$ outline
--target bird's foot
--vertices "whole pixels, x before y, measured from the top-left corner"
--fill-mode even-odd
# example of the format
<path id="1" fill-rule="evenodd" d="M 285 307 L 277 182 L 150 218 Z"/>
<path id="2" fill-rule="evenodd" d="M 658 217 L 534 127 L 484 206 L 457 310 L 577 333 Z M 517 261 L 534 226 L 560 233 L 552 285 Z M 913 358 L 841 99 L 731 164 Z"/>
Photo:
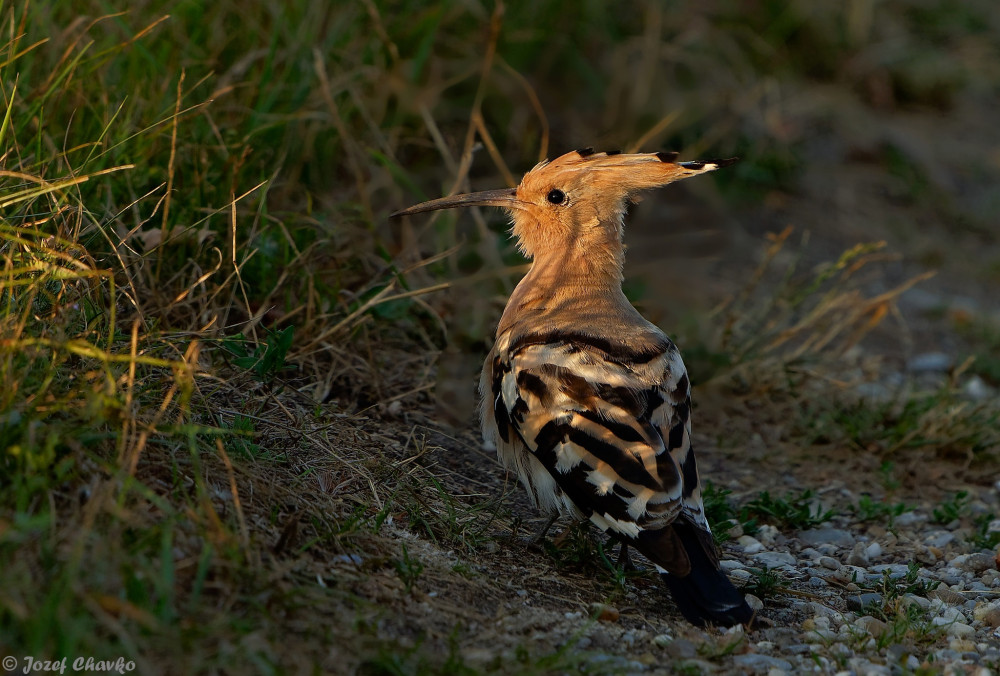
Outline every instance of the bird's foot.
<path id="1" fill-rule="evenodd" d="M 629 546 L 623 542 L 620 545 L 620 550 L 616 562 L 616 566 L 627 572 L 634 572 L 640 570 L 633 562 L 629 553 Z"/>

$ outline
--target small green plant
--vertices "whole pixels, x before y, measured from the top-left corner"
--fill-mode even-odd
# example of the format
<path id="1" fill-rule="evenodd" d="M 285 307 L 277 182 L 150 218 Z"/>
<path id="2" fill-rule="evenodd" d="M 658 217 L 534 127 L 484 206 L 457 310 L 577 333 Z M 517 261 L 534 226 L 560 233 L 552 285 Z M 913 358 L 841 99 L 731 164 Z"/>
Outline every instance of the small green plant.
<path id="1" fill-rule="evenodd" d="M 709 660 L 717 660 L 736 653 L 738 648 L 745 644 L 747 638 L 745 633 L 738 633 L 733 635 L 725 634 L 713 640 L 708 640 L 700 644 L 697 650 L 699 655 Z"/>
<path id="2" fill-rule="evenodd" d="M 977 548 L 995 550 L 1000 544 L 1000 531 L 990 530 L 990 525 L 996 518 L 994 513 L 989 513 L 978 517 L 974 521 L 975 531 L 969 538 L 970 543 Z"/>
<path id="3" fill-rule="evenodd" d="M 886 454 L 921 448 L 933 449 L 938 455 L 969 454 L 973 457 L 988 456 L 997 445 L 999 413 L 989 404 L 970 405 L 954 388 L 944 387 L 932 393 L 913 396 L 902 402 L 873 403 L 866 401 L 820 403 L 812 408 L 801 423 L 802 431 L 811 443 L 847 442 L 864 452 Z"/>
<path id="4" fill-rule="evenodd" d="M 717 544 L 722 544 L 730 539 L 728 532 L 731 522 L 735 521 L 739 523 L 744 533 L 748 535 L 755 535 L 759 529 L 758 519 L 743 508 L 737 510 L 729 500 L 730 491 L 726 489 L 716 488 L 711 481 L 705 481 L 702 495 L 706 516 Z"/>
<path id="5" fill-rule="evenodd" d="M 702 497 L 706 518 L 715 536 L 716 542 L 720 544 L 729 539 L 726 529 L 728 524 L 735 516 L 735 510 L 728 498 L 732 491 L 722 488 L 718 488 L 710 481 L 706 481 L 703 486 Z"/>
<path id="6" fill-rule="evenodd" d="M 478 578 L 478 574 L 469 564 L 462 562 L 452 565 L 451 571 L 467 579 L 472 580 Z"/>
<path id="7" fill-rule="evenodd" d="M 776 569 L 771 569 L 766 568 L 753 568 L 749 569 L 752 575 L 743 588 L 744 591 L 752 594 L 763 600 L 772 596 L 783 586 L 785 581 L 782 575 Z"/>
<path id="8" fill-rule="evenodd" d="M 957 492 L 950 498 L 943 501 L 939 508 L 933 508 L 934 521 L 940 524 L 947 524 L 961 517 L 966 510 L 969 500 L 969 493 L 965 489 Z"/>
<path id="9" fill-rule="evenodd" d="M 252 372 L 256 378 L 262 382 L 271 382 L 285 366 L 285 361 L 292 343 L 294 334 L 294 327 L 290 326 L 278 331 L 267 331 L 263 342 L 255 344 L 241 333 L 223 340 L 221 344 L 226 351 L 233 356 L 232 362 L 236 366 Z"/>
<path id="10" fill-rule="evenodd" d="M 673 670 L 677 673 L 683 676 L 700 676 L 705 673 L 704 668 L 699 663 L 692 661 L 681 662 L 679 665 L 673 665 Z"/>
<path id="11" fill-rule="evenodd" d="M 424 570 L 424 565 L 416 559 L 411 557 L 405 544 L 402 544 L 402 558 L 394 560 L 393 564 L 401 581 L 402 581 L 406 589 L 407 593 L 411 592 L 416 582 Z"/>
<path id="12" fill-rule="evenodd" d="M 488 532 L 493 520 L 503 515 L 496 507 L 496 501 L 485 500 L 470 504 L 453 496 L 436 476 L 430 475 L 426 477 L 414 474 L 399 498 L 404 501 L 407 518 L 414 530 L 436 543 L 447 542 L 450 546 L 469 551 L 477 550 L 489 537 Z"/>
<path id="13" fill-rule="evenodd" d="M 892 644 L 910 642 L 916 643 L 924 641 L 935 632 L 935 626 L 930 623 L 925 613 L 918 605 L 897 605 L 887 613 L 882 613 L 880 618 L 888 624 L 886 630 L 876 637 L 876 647 L 881 650 Z"/>
<path id="14" fill-rule="evenodd" d="M 742 522 L 759 521 L 772 524 L 779 527 L 795 529 L 806 529 L 822 524 L 837 514 L 832 510 L 824 510 L 813 506 L 814 491 L 808 489 L 797 495 L 788 494 L 783 498 L 772 497 L 768 491 L 761 492 L 758 497 L 750 501 L 739 510 L 739 517 Z"/>
<path id="15" fill-rule="evenodd" d="M 888 493 L 893 493 L 899 488 L 901 484 L 899 480 L 895 478 L 894 471 L 894 463 L 890 461 L 885 461 L 881 463 L 879 470 L 880 482 L 884 490 Z"/>
<path id="16" fill-rule="evenodd" d="M 612 561 L 605 550 L 606 544 L 598 542 L 597 548 L 600 559 L 608 571 L 610 571 L 615 587 L 616 591 L 620 592 L 624 591 L 627 578 L 627 573 L 625 565 Z M 607 544 L 612 544 L 612 540 Z"/>
<path id="17" fill-rule="evenodd" d="M 260 459 L 268 454 L 254 441 L 257 435 L 253 420 L 247 416 L 236 415 L 230 426 L 232 436 L 229 444 L 235 455 L 248 459 Z"/>
<path id="18" fill-rule="evenodd" d="M 542 547 L 546 554 L 554 560 L 557 566 L 574 568 L 584 566 L 593 566 L 600 557 L 597 540 L 594 538 L 592 529 L 585 523 L 572 523 L 563 532 L 554 538 L 547 538 L 542 541 Z"/>
<path id="19" fill-rule="evenodd" d="M 851 509 L 857 519 L 862 522 L 876 521 L 886 518 L 890 529 L 894 527 L 894 519 L 906 512 L 914 510 L 914 508 L 902 502 L 892 504 L 880 501 L 873 500 L 870 496 L 862 495 L 856 506 L 851 507 Z"/>
<path id="20" fill-rule="evenodd" d="M 940 582 L 924 578 L 919 575 L 920 567 L 916 562 L 910 562 L 906 573 L 900 577 L 895 577 L 888 569 L 884 571 L 881 577 L 875 580 L 859 579 L 856 571 L 852 577 L 852 581 L 862 589 L 879 593 L 883 599 L 883 608 L 892 605 L 894 601 L 901 597 L 909 594 L 924 597 L 939 586 Z M 879 619 L 886 619 L 884 616 Z"/>

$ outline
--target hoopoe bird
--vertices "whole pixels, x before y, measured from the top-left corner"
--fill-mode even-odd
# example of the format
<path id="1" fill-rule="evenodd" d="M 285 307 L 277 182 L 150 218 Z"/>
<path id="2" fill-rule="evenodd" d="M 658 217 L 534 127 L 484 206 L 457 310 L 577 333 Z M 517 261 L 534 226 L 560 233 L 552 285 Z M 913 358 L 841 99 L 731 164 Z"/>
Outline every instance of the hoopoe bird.
<path id="1" fill-rule="evenodd" d="M 518 246 L 533 264 L 512 293 L 497 327 L 495 344 L 485 362 L 480 382 L 482 426 L 485 438 L 496 445 L 501 463 L 515 471 L 536 505 L 544 511 L 585 518 L 620 542 L 623 556 L 633 546 L 655 565 L 683 616 L 697 626 L 750 624 L 754 613 L 721 569 L 703 504 L 698 469 L 691 441 L 690 381 L 677 347 L 660 329 L 642 317 L 622 292 L 624 252 L 622 219 L 635 193 L 730 165 L 735 159 L 678 163 L 676 153 L 596 153 L 588 147 L 539 164 L 525 175 L 518 187 L 452 196 L 426 202 L 395 213 L 393 217 L 455 207 L 490 206 L 508 210 Z"/>

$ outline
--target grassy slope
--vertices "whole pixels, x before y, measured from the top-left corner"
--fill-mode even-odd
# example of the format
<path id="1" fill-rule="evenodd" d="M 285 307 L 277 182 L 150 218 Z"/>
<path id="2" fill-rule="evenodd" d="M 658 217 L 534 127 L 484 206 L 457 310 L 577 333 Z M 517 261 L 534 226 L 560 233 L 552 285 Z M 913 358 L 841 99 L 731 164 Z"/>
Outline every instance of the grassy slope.
<path id="1" fill-rule="evenodd" d="M 116 15 L 106 2 L 4 5 L 0 73 L 7 116 L 0 134 L 0 256 L 0 654 L 126 656 L 150 672 L 334 669 L 370 658 L 381 669 L 419 670 L 430 656 L 409 654 L 383 637 L 378 587 L 442 574 L 457 585 L 463 571 L 423 569 L 398 547 L 399 522 L 459 551 L 480 551 L 502 532 L 517 532 L 517 519 L 483 498 L 455 502 L 446 471 L 423 465 L 420 443 L 397 443 L 381 424 L 343 416 L 427 385 L 435 352 L 449 339 L 464 350 L 480 350 L 518 258 L 495 227 L 443 217 L 423 230 L 386 223 L 392 208 L 482 177 L 482 187 L 501 184 L 547 153 L 579 142 L 743 155 L 749 160 L 716 184 L 724 207 L 743 211 L 796 190 L 803 165 L 826 151 L 817 124 L 839 137 L 855 133 L 865 162 L 918 211 L 944 221 L 958 213 L 960 232 L 989 238 L 988 161 L 947 156 L 970 198 L 954 204 L 920 150 L 855 131 L 909 107 L 950 109 L 997 93 L 989 12 L 928 2 L 827 17 L 799 3 L 759 3 L 746 16 L 729 3 L 668 13 L 647 2 L 632 12 L 611 12 L 605 3 L 518 3 L 502 14 L 478 5 L 347 3 L 235 3 L 148 2 Z M 805 281 L 778 304 L 779 324 L 730 322 L 736 333 L 704 339 L 705 370 L 734 362 L 769 372 L 790 362 L 759 338 L 808 315 L 808 331 L 850 331 L 889 305 L 833 304 Z M 437 282 L 476 279 L 472 302 L 417 293 Z M 571 657 L 524 650 L 519 668 L 550 669 Z M 996 260 L 976 259 L 973 278 L 996 281 Z M 987 354 L 996 335 L 986 330 L 969 348 Z M 814 104 L 830 91 L 847 92 L 817 114 Z M 357 580 L 349 564 L 351 554 L 370 562 Z M 448 645 L 449 624 L 442 623 L 431 644 Z M 425 259 L 460 242 L 466 246 L 440 259 Z M 996 448 L 996 436 L 981 439 L 982 453 Z M 779 94 L 786 87 L 816 98 Z"/>

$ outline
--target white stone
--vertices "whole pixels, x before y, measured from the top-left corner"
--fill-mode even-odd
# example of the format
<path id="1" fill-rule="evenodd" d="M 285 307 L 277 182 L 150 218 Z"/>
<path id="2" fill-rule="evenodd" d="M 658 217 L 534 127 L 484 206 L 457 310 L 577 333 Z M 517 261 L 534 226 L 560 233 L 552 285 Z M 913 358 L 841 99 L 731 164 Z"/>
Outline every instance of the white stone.
<path id="1" fill-rule="evenodd" d="M 777 538 L 781 534 L 775 526 L 768 524 L 760 525 L 757 535 L 757 539 L 765 546 L 773 546 Z"/>
<path id="2" fill-rule="evenodd" d="M 795 565 L 796 561 L 795 557 L 786 552 L 761 552 L 754 555 L 754 560 L 762 564 L 768 568 L 775 568 Z"/>
<path id="3" fill-rule="evenodd" d="M 754 554 L 762 551 L 764 547 L 763 547 L 762 543 L 752 536 L 744 535 L 739 537 L 737 541 L 743 548 L 745 553 L 750 554 Z"/>
<path id="4" fill-rule="evenodd" d="M 665 648 L 673 642 L 674 638 L 669 634 L 659 634 L 652 639 L 653 644 L 661 648 Z"/>
<path id="5" fill-rule="evenodd" d="M 966 624 L 960 622 L 956 622 L 948 627 L 947 633 L 952 636 L 962 638 L 974 636 L 975 632 L 974 628 Z"/>
<path id="6" fill-rule="evenodd" d="M 991 387 L 981 378 L 977 375 L 973 375 L 968 379 L 963 388 L 966 395 L 972 399 L 978 401 L 983 401 L 995 395 L 995 390 Z"/>

